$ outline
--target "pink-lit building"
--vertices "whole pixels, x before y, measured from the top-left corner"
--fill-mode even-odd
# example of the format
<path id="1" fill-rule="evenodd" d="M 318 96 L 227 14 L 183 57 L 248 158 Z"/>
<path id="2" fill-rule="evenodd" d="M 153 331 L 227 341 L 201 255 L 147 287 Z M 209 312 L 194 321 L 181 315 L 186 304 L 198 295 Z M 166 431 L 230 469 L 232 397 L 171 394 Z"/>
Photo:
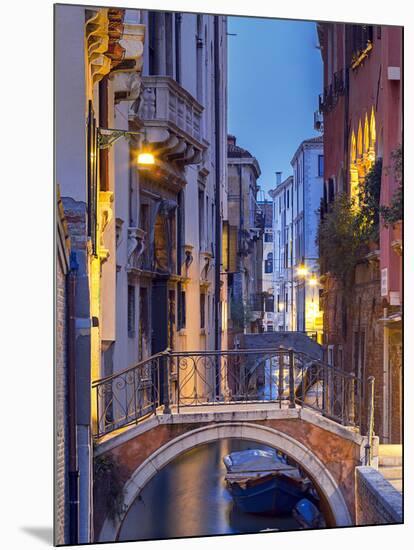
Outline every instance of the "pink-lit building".
<path id="1" fill-rule="evenodd" d="M 399 185 L 399 178 L 395 171 L 396 156 L 401 155 L 402 135 L 402 27 L 323 23 L 317 25 L 324 67 L 324 91 L 319 100 L 319 113 L 314 119 L 319 122 L 323 114 L 324 146 L 324 198 L 322 204 L 322 214 L 328 211 L 337 194 L 346 193 L 358 201 L 358 194 L 370 169 L 379 165 L 380 175 L 380 205 L 389 206 Z M 370 251 L 356 266 L 352 297 L 345 297 L 340 285 L 326 273 L 324 288 L 324 344 L 327 360 L 331 363 L 361 376 L 363 403 L 367 397 L 366 392 L 368 376 L 375 376 L 375 430 L 384 444 L 401 442 L 402 392 L 401 386 L 402 374 L 402 323 L 401 319 L 402 297 L 402 259 L 401 220 L 386 226 L 381 216 L 379 227 L 379 240 L 370 246 Z"/>

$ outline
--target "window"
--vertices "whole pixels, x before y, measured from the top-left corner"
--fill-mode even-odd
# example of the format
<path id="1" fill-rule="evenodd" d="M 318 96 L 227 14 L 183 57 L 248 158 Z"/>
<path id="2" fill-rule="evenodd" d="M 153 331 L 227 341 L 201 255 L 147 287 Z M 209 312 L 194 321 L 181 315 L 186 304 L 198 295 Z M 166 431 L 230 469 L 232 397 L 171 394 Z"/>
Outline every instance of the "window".
<path id="1" fill-rule="evenodd" d="M 324 155 L 318 155 L 318 176 L 323 176 L 324 174 Z"/>
<path id="2" fill-rule="evenodd" d="M 268 253 L 267 258 L 265 261 L 265 273 L 273 273 L 273 253 Z"/>
<path id="3" fill-rule="evenodd" d="M 264 302 L 265 308 L 265 312 L 270 312 L 271 314 L 274 310 L 274 296 L 272 295 L 268 295 L 266 296 L 265 297 L 265 304 Z"/>
<path id="4" fill-rule="evenodd" d="M 274 328 L 273 330 L 273 324 L 267 324 L 267 331 L 269 332 L 273 332 Z"/>
<path id="5" fill-rule="evenodd" d="M 328 345 L 328 364 L 333 367 L 334 365 L 334 345 Z"/>
<path id="6" fill-rule="evenodd" d="M 265 231 L 265 242 L 273 242 L 273 236 L 271 231 L 267 231 L 266 233 Z"/>
<path id="7" fill-rule="evenodd" d="M 183 290 L 180 283 L 178 285 L 178 313 L 177 311 L 178 330 L 184 329 L 186 326 L 186 295 L 185 290 Z"/>
<path id="8" fill-rule="evenodd" d="M 204 329 L 205 327 L 205 297 L 206 297 L 205 293 L 200 293 L 200 329 Z"/>
<path id="9" fill-rule="evenodd" d="M 288 307 L 289 303 L 288 305 L 288 295 L 289 294 L 285 293 L 285 311 L 287 312 L 289 308 Z"/>
<path id="10" fill-rule="evenodd" d="M 202 250 L 204 246 L 205 224 L 205 216 L 204 191 L 201 189 L 199 189 L 198 195 L 199 225 L 199 246 L 200 250 Z"/>
<path id="11" fill-rule="evenodd" d="M 139 361 L 145 358 L 149 349 L 148 337 L 149 335 L 149 319 L 148 296 L 148 290 L 144 287 L 140 287 L 139 303 L 139 309 L 140 307 L 139 316 Z"/>
<path id="12" fill-rule="evenodd" d="M 128 301 L 127 305 L 128 315 L 128 337 L 135 337 L 135 286 L 131 285 L 128 285 Z"/>
<path id="13" fill-rule="evenodd" d="M 289 189 L 287 190 L 286 199 L 286 207 L 289 208 Z"/>

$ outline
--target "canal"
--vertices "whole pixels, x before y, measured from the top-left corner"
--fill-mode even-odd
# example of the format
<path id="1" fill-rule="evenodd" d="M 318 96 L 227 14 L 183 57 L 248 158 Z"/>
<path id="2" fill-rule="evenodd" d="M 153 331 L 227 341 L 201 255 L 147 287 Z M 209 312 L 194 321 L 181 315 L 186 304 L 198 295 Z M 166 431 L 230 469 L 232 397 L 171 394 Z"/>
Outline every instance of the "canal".
<path id="1" fill-rule="evenodd" d="M 277 517 L 246 514 L 238 510 L 234 505 L 231 497 L 226 488 L 224 477 L 226 470 L 222 460 L 225 455 L 231 452 L 253 448 L 270 449 L 266 446 L 244 440 L 224 439 L 194 448 L 180 456 L 166 466 L 146 485 L 128 511 L 119 534 L 120 541 L 228 534 L 252 533 L 269 530 L 276 531 L 295 530 L 300 528 L 299 523 L 291 516 Z"/>

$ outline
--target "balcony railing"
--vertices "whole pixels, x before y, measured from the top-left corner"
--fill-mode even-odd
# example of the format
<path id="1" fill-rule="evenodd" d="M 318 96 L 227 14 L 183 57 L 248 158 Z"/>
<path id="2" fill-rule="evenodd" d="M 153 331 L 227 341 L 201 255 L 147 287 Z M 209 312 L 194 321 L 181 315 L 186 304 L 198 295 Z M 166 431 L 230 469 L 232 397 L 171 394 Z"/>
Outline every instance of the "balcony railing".
<path id="1" fill-rule="evenodd" d="M 342 69 L 333 74 L 333 82 L 329 86 L 325 87 L 323 94 L 319 94 L 319 112 L 323 114 L 327 113 L 331 111 L 336 107 L 338 100 L 340 96 L 344 95 L 346 88 L 346 71 Z"/>
<path id="2" fill-rule="evenodd" d="M 138 422 L 142 419 L 160 413 L 178 413 L 183 408 L 204 406 L 233 405 L 240 403 L 274 403 L 278 408 L 300 406 L 310 408 L 339 423 L 350 426 L 360 426 L 361 412 L 361 380 L 354 375 L 333 367 L 302 352 L 281 348 L 275 349 L 176 352 L 168 350 L 153 356 L 124 371 L 93 382 L 92 386 L 94 405 L 97 415 L 93 435 L 98 438 L 113 431 Z"/>

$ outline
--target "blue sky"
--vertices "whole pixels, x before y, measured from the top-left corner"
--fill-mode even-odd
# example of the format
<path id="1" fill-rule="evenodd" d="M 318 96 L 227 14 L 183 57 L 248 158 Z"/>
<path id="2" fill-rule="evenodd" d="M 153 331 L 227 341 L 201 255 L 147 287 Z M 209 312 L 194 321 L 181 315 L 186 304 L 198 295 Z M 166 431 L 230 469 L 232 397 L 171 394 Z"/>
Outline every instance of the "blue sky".
<path id="1" fill-rule="evenodd" d="M 292 173 L 290 161 L 301 141 L 319 134 L 313 129 L 313 114 L 318 104 L 318 96 L 322 87 L 322 62 L 317 39 L 316 24 L 308 22 L 238 17 L 228 17 L 228 32 L 238 36 L 228 36 L 229 57 L 228 96 L 229 111 L 228 130 L 230 134 L 236 135 L 238 145 L 249 150 L 258 160 L 262 173 L 258 183 L 266 192 L 275 185 L 275 171 L 283 171 L 282 178 L 286 177 Z"/>

